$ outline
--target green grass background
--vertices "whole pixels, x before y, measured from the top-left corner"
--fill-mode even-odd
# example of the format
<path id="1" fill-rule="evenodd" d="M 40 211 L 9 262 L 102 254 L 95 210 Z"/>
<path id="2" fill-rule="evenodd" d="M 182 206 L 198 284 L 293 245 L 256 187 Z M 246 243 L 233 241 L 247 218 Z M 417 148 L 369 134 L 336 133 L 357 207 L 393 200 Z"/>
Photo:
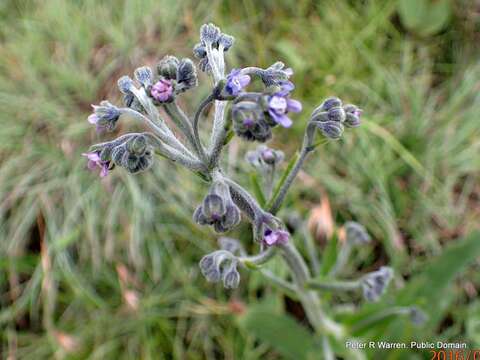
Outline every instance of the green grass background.
<path id="1" fill-rule="evenodd" d="M 479 4 L 474 1 L 447 2 L 448 15 L 433 32 L 422 19 L 411 18 L 421 13 L 410 1 L 380 0 L 351 1 L 253 0 L 230 1 L 156 0 L 123 1 L 5 0 L 0 3 L 0 347 L 2 358 L 144 359 L 278 359 L 283 355 L 239 322 L 243 312 L 263 299 L 283 300 L 283 296 L 258 275 L 242 272 L 242 286 L 232 293 L 206 283 L 197 270 L 197 261 L 216 246 L 216 235 L 191 223 L 191 214 L 206 188 L 186 171 L 160 160 L 150 172 L 133 177 L 118 169 L 104 182 L 87 172 L 81 155 L 92 143 L 102 141 L 86 123 L 91 104 L 107 98 L 118 102 L 117 78 L 144 64 L 152 65 L 167 53 L 190 57 L 201 24 L 211 20 L 238 39 L 227 60 L 230 67 L 253 65 L 266 67 L 279 59 L 295 69 L 295 98 L 303 99 L 304 109 L 291 130 L 276 130 L 274 143 L 292 155 L 300 143 L 307 115 L 326 96 L 337 95 L 364 108 L 364 126 L 346 133 L 344 140 L 326 145 L 312 157 L 306 169 L 314 185 L 297 184 L 282 214 L 295 211 L 307 218 L 309 209 L 320 201 L 322 191 L 329 196 L 338 225 L 352 218 L 365 224 L 377 244 L 366 265 L 369 269 L 389 262 L 400 275 L 384 305 L 412 301 L 427 310 L 435 308 L 435 320 L 419 330 L 397 319 L 377 329 L 386 336 L 401 341 L 432 339 L 467 342 L 471 348 L 480 348 L 479 265 L 474 246 L 446 252 L 479 226 L 480 121 Z M 190 114 L 208 90 L 209 79 L 202 74 L 199 90 L 182 98 L 182 103 Z M 370 352 L 371 359 L 405 359 L 428 358 L 428 353 L 406 352 Z M 229 167 L 247 169 L 241 163 L 246 146 L 234 141 L 228 156 Z M 437 282 L 427 277 L 415 287 L 404 286 L 430 266 L 437 275 Z M 461 258 L 454 269 L 447 268 L 452 256 Z M 135 125 L 122 123 L 120 131 L 134 130 Z M 238 174 L 239 181 L 248 185 L 248 176 Z M 430 11 L 428 19 L 444 16 Z M 366 340 L 378 336 L 367 332 Z"/>

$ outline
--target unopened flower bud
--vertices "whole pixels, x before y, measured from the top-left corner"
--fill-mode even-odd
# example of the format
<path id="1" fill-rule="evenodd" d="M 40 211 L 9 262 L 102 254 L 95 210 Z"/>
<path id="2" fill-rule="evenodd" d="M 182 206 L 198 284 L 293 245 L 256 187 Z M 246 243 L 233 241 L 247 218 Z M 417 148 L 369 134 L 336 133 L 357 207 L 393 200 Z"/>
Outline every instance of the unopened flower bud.
<path id="1" fill-rule="evenodd" d="M 163 58 L 160 61 L 157 65 L 157 71 L 158 75 L 168 80 L 175 79 L 176 79 L 178 66 L 179 66 L 179 60 L 174 56 L 168 55 Z"/>
<path id="2" fill-rule="evenodd" d="M 377 301 L 382 296 L 386 289 L 389 283 L 393 276 L 393 270 L 389 267 L 382 267 L 378 270 L 373 272 L 366 275 L 362 278 L 362 285 L 363 295 L 366 300 L 373 302 Z"/>
<path id="3" fill-rule="evenodd" d="M 357 107 L 357 106 L 350 104 L 344 106 L 344 109 L 346 114 L 346 118 L 344 124 L 348 127 L 358 127 L 361 123 L 360 119 L 361 113 L 362 115 L 362 110 Z"/>
<path id="4" fill-rule="evenodd" d="M 225 52 L 229 50 L 230 48 L 234 43 L 235 39 L 233 36 L 222 33 L 219 37 L 217 41 L 218 45 L 223 47 L 223 49 Z"/>
<path id="5" fill-rule="evenodd" d="M 339 98 L 335 97 L 331 97 L 324 100 L 324 101 L 320 106 L 321 111 L 328 111 L 333 108 L 336 107 L 340 107 L 342 106 L 342 102 Z"/>
<path id="6" fill-rule="evenodd" d="M 340 107 L 332 107 L 332 108 L 328 110 L 327 114 L 328 118 L 328 121 L 343 122 L 345 121 L 346 115 L 344 109 Z"/>
<path id="7" fill-rule="evenodd" d="M 96 125 L 97 131 L 105 130 L 109 131 L 113 131 L 119 118 L 121 114 L 120 110 L 109 102 L 107 101 L 103 101 L 98 105 L 92 105 L 94 111 L 88 118 L 89 123 Z"/>
<path id="8" fill-rule="evenodd" d="M 325 122 L 317 122 L 315 123 L 318 129 L 320 129 L 323 135 L 328 138 L 336 140 L 337 139 L 341 138 L 342 135 L 344 131 L 344 127 L 342 123 L 335 121 L 327 121 Z"/>
<path id="9" fill-rule="evenodd" d="M 221 32 L 219 28 L 210 22 L 209 24 L 205 24 L 201 26 L 200 31 L 200 39 L 202 43 L 208 43 L 212 44 L 217 42 L 218 41 L 221 34 Z"/>
<path id="10" fill-rule="evenodd" d="M 152 85 L 153 79 L 153 73 L 150 67 L 146 66 L 138 68 L 134 71 L 134 75 L 136 79 L 143 87 L 147 88 L 147 87 Z"/>
<path id="11" fill-rule="evenodd" d="M 280 62 L 276 62 L 266 69 L 261 71 L 259 74 L 265 86 L 278 85 L 282 81 L 288 80 L 293 74 L 293 70 L 290 68 L 285 68 L 284 63 Z"/>
<path id="12" fill-rule="evenodd" d="M 361 245 L 368 244 L 371 240 L 371 238 L 364 226 L 356 222 L 348 222 L 344 225 L 346 233 L 346 241 L 352 244 L 357 245 Z"/>
<path id="13" fill-rule="evenodd" d="M 411 321 L 414 325 L 419 326 L 423 325 L 428 319 L 428 316 L 420 309 L 414 306 L 409 309 L 409 316 Z"/>
<path id="14" fill-rule="evenodd" d="M 201 43 L 199 43 L 195 45 L 193 49 L 194 56 L 199 59 L 202 59 L 206 57 L 207 55 L 206 48 L 205 50 L 205 45 Z"/>
<path id="15" fill-rule="evenodd" d="M 253 166 L 258 169 L 261 169 L 266 166 L 270 167 L 279 165 L 283 161 L 284 157 L 284 153 L 279 150 L 275 150 L 270 148 L 265 145 L 259 145 L 256 150 L 252 151 L 248 151 L 246 155 L 246 160 Z"/>
<path id="16" fill-rule="evenodd" d="M 123 167 L 131 173 L 137 173 L 147 169 L 153 164 L 153 150 L 143 135 L 136 135 L 122 143 L 117 145 L 112 149 L 111 154 L 112 161 L 117 165 Z"/>
<path id="17" fill-rule="evenodd" d="M 176 91 L 181 92 L 185 91 L 193 87 L 197 86 L 197 75 L 195 66 L 191 60 L 187 58 L 183 58 L 180 62 L 177 69 L 176 78 L 177 82 Z"/>
<path id="18" fill-rule="evenodd" d="M 235 260 L 231 262 L 231 264 L 225 270 L 222 275 L 223 279 L 223 284 L 225 288 L 229 289 L 233 289 L 238 287 L 240 280 L 240 275 L 237 269 L 237 261 Z"/>
<path id="19" fill-rule="evenodd" d="M 119 88 L 120 91 L 124 94 L 129 94 L 131 91 L 131 89 L 134 85 L 133 81 L 130 77 L 125 75 L 118 79 L 117 84 Z"/>

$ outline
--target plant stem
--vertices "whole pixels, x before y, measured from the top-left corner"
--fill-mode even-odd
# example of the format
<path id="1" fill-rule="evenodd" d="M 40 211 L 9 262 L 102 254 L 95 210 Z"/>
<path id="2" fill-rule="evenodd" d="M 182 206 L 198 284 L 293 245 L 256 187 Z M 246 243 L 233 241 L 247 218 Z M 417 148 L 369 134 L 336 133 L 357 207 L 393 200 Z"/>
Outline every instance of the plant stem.
<path id="1" fill-rule="evenodd" d="M 227 105 L 227 101 L 223 101 L 215 100 L 215 112 L 212 133 L 211 142 L 211 146 L 209 150 L 209 160 L 208 167 L 213 168 L 217 166 L 221 151 L 228 133 L 229 124 L 228 119 L 225 119 L 225 110 Z"/>
<path id="2" fill-rule="evenodd" d="M 197 109 L 195 114 L 194 117 L 192 127 L 193 125 L 193 134 L 195 142 L 196 143 L 198 148 L 202 155 L 201 156 L 202 160 L 207 164 L 207 157 L 204 150 L 203 146 L 202 146 L 199 134 L 199 121 L 200 117 L 205 109 L 214 99 L 213 95 L 210 95 L 202 101 Z"/>
<path id="3" fill-rule="evenodd" d="M 343 337 L 344 333 L 343 328 L 326 316 L 322 309 L 318 294 L 305 288 L 308 281 L 310 281 L 310 275 L 307 267 L 303 259 L 294 245 L 290 242 L 279 246 L 281 248 L 283 257 L 293 274 L 293 278 L 296 285 L 300 300 L 304 308 L 308 318 L 317 332 L 329 334 L 337 338 Z"/>
<path id="4" fill-rule="evenodd" d="M 271 247 L 264 251 L 263 251 L 258 254 L 251 256 L 245 256 L 237 259 L 247 267 L 257 269 L 263 264 L 269 261 L 276 253 L 275 248 Z"/>
<path id="5" fill-rule="evenodd" d="M 188 141 L 191 145 L 198 156 L 201 157 L 202 153 L 198 143 L 195 138 L 193 132 L 193 128 L 190 120 L 185 114 L 179 107 L 177 103 L 175 102 L 165 104 L 164 108 L 167 113 L 186 137 Z"/>
<path id="6" fill-rule="evenodd" d="M 294 165 L 288 174 L 279 191 L 275 194 L 274 198 L 270 202 L 270 206 L 268 209 L 269 213 L 276 214 L 282 205 L 286 195 L 295 178 L 302 167 L 305 160 L 310 151 L 307 147 L 303 146 L 301 151 Z"/>
<path id="7" fill-rule="evenodd" d="M 277 287 L 281 290 L 287 295 L 293 299 L 294 299 L 298 300 L 297 289 L 294 285 L 280 278 L 267 269 L 259 269 L 259 272 L 270 281 L 273 285 Z"/>
<path id="8" fill-rule="evenodd" d="M 196 158 L 181 142 L 177 140 L 175 136 L 171 135 L 171 136 L 149 118 L 141 113 L 129 108 L 121 108 L 120 111 L 125 114 L 127 114 L 134 118 L 143 122 L 147 125 L 154 131 L 156 135 L 158 135 L 163 142 L 173 148 L 187 155 L 192 158 Z"/>
<path id="9" fill-rule="evenodd" d="M 314 240 L 313 240 L 311 235 L 306 231 L 304 226 L 302 226 L 302 237 L 312 268 L 313 275 L 315 276 L 319 275 L 320 271 L 320 263 L 317 251 L 316 250 Z"/>
<path id="10" fill-rule="evenodd" d="M 333 291 L 348 291 L 355 290 L 359 289 L 361 285 L 359 281 L 354 280 L 348 281 L 325 281 L 311 280 L 306 284 L 308 288 L 320 290 Z"/>

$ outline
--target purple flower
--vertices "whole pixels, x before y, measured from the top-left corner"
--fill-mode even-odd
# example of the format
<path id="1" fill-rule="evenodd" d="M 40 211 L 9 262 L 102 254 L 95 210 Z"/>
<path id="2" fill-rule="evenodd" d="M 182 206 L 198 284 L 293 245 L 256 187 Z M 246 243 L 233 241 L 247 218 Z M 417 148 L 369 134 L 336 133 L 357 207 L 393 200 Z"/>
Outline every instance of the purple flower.
<path id="1" fill-rule="evenodd" d="M 82 155 L 86 157 L 88 161 L 87 164 L 88 169 L 94 171 L 98 166 L 101 170 L 100 171 L 100 176 L 103 177 L 107 176 L 108 174 L 110 162 L 108 161 L 102 161 L 100 157 L 98 152 L 90 152 L 88 153 L 83 153 Z"/>
<path id="2" fill-rule="evenodd" d="M 287 80 L 280 80 L 282 81 L 278 81 L 277 85 L 280 86 L 281 90 L 278 93 L 282 94 L 283 96 L 287 96 L 290 92 L 294 90 L 295 86 L 294 85 L 291 81 Z"/>
<path id="3" fill-rule="evenodd" d="M 291 99 L 287 96 L 289 87 L 287 84 L 287 87 L 269 97 L 268 100 L 268 112 L 273 121 L 278 124 L 286 128 L 290 127 L 292 123 L 291 119 L 286 115 L 289 112 L 299 112 L 302 110 L 302 106 L 300 102 L 296 100 Z"/>
<path id="4" fill-rule="evenodd" d="M 105 127 L 98 124 L 99 118 L 95 113 L 91 113 L 93 114 L 89 115 L 87 119 L 90 124 L 96 125 L 96 131 L 99 132 L 103 131 L 105 128 Z"/>
<path id="5" fill-rule="evenodd" d="M 173 93 L 173 88 L 171 80 L 161 79 L 151 87 L 151 96 L 156 100 L 160 102 L 166 102 L 170 100 L 171 100 Z"/>
<path id="6" fill-rule="evenodd" d="M 268 246 L 279 245 L 287 243 L 289 239 L 290 235 L 287 231 L 283 230 L 272 230 L 269 228 L 267 228 L 264 233 L 264 243 Z"/>
<path id="7" fill-rule="evenodd" d="M 243 89 L 250 83 L 251 78 L 247 75 L 242 75 L 240 69 L 233 69 L 227 76 L 227 80 L 226 84 L 225 89 L 228 94 L 232 96 L 236 96 L 240 94 Z"/>
<path id="8" fill-rule="evenodd" d="M 103 101 L 98 105 L 92 105 L 93 109 L 93 114 L 89 115 L 87 119 L 89 123 L 96 125 L 97 133 L 105 130 L 109 131 L 113 131 L 119 118 L 121 114 L 120 110 L 109 102 L 107 101 Z"/>

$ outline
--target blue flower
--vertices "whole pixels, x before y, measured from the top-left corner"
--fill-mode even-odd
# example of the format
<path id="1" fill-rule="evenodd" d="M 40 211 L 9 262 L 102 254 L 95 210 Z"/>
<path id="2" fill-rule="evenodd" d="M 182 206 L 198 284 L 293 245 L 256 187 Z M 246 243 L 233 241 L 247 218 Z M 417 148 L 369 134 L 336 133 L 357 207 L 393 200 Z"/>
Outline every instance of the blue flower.
<path id="1" fill-rule="evenodd" d="M 296 100 L 288 98 L 288 94 L 290 86 L 289 85 L 280 91 L 270 96 L 269 96 L 267 104 L 268 104 L 268 109 L 267 111 L 274 123 L 278 124 L 286 128 L 290 127 L 292 123 L 291 119 L 286 115 L 290 112 L 299 112 L 302 110 L 302 106 L 300 102 Z"/>
<path id="2" fill-rule="evenodd" d="M 232 96 L 236 96 L 240 94 L 245 87 L 249 84 L 251 80 L 250 76 L 246 75 L 242 75 L 240 69 L 233 69 L 227 76 L 227 81 L 225 87 L 227 93 Z"/>

